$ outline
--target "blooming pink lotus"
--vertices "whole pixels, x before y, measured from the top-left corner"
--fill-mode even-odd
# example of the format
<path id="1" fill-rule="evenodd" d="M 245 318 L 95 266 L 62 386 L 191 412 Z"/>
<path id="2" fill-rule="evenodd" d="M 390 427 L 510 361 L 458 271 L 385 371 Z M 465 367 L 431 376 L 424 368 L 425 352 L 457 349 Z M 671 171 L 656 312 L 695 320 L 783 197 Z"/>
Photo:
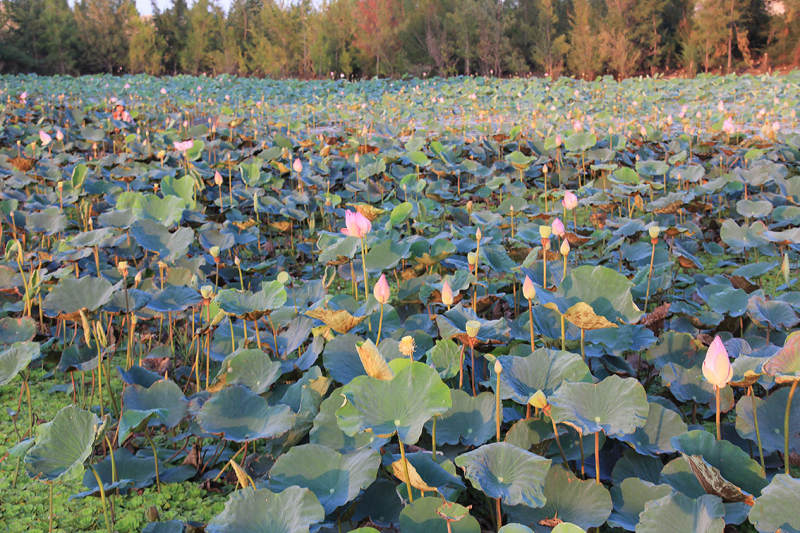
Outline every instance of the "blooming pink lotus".
<path id="1" fill-rule="evenodd" d="M 567 210 L 571 210 L 578 206 L 578 199 L 576 195 L 570 191 L 566 191 L 564 197 L 562 201 L 563 205 Z"/>
<path id="2" fill-rule="evenodd" d="M 702 366 L 702 372 L 707 381 L 718 388 L 723 388 L 732 378 L 733 372 L 727 351 L 720 337 L 716 336 L 708 350 Z"/>
<path id="3" fill-rule="evenodd" d="M 734 125 L 732 119 L 728 116 L 723 123 L 722 130 L 724 133 L 728 134 L 732 133 L 734 129 Z"/>
<path id="4" fill-rule="evenodd" d="M 42 130 L 39 130 L 39 138 L 43 147 L 49 144 L 52 140 L 51 136 Z"/>
<path id="5" fill-rule="evenodd" d="M 552 230 L 552 233 L 559 237 L 564 237 L 565 233 L 565 228 L 563 224 L 557 217 L 553 222 L 551 226 Z"/>
<path id="6" fill-rule="evenodd" d="M 573 121 L 573 129 L 575 132 L 579 132 L 583 130 L 583 128 L 582 123 L 578 120 L 577 119 Z"/>
<path id="7" fill-rule="evenodd" d="M 375 285 L 373 290 L 373 294 L 376 299 L 380 304 L 384 304 L 388 303 L 391 296 L 390 288 L 386 279 L 385 274 L 382 274 L 378 281 Z"/>
<path id="8" fill-rule="evenodd" d="M 183 152 L 187 151 L 193 147 L 194 143 L 191 139 L 187 141 L 179 142 L 175 141 L 173 144 L 176 150 Z"/>
<path id="9" fill-rule="evenodd" d="M 345 223 L 346 227 L 341 230 L 343 234 L 361 239 L 365 237 L 371 231 L 372 227 L 371 222 L 362 213 L 355 211 L 355 212 L 348 210 L 345 214 Z"/>

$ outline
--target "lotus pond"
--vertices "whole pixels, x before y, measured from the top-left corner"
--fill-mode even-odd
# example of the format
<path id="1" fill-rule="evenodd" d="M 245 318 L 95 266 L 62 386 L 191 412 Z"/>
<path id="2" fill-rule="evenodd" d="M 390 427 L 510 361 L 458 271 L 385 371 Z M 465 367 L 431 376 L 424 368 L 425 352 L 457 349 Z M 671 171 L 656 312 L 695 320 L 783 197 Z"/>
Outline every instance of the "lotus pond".
<path id="1" fill-rule="evenodd" d="M 701 77 L 691 80 L 454 79 L 301 82 L 199 77 L 0 77 L 0 403 L 0 531 L 77 531 L 259 533 L 347 532 L 466 533 L 800 531 L 800 357 L 798 267 L 800 260 L 800 71 L 781 76 Z"/>

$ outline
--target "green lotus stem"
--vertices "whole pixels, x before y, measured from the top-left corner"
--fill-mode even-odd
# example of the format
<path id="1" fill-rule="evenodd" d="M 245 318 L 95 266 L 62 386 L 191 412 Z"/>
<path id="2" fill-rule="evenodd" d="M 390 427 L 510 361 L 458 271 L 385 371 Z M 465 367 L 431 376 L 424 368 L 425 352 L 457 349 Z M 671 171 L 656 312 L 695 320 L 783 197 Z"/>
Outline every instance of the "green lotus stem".
<path id="1" fill-rule="evenodd" d="M 496 400 L 496 438 L 498 443 L 501 442 L 501 431 L 502 413 L 500 391 L 500 373 L 497 373 Z"/>
<path id="2" fill-rule="evenodd" d="M 235 335 L 234 328 L 232 320 L 232 316 L 229 316 L 229 322 L 231 334 L 231 348 L 232 352 L 236 350 L 235 343 Z"/>
<path id="3" fill-rule="evenodd" d="M 584 362 L 585 363 L 586 362 L 585 347 L 585 329 L 581 327 L 581 335 L 580 339 L 581 355 Z"/>
<path id="4" fill-rule="evenodd" d="M 653 243 L 652 247 L 648 279 L 646 294 L 646 298 L 644 307 L 644 311 L 646 314 L 649 300 L 649 294 L 653 269 L 655 249 L 655 243 Z"/>
<path id="5" fill-rule="evenodd" d="M 366 245 L 365 238 L 363 237 L 361 238 L 362 246 L 362 266 L 364 278 L 364 284 L 365 304 L 369 297 L 368 277 L 365 258 L 366 254 Z M 371 322 L 367 319 L 368 329 L 371 333 Z"/>
<path id="6" fill-rule="evenodd" d="M 463 390 L 464 363 L 464 357 L 465 345 L 462 343 L 462 347 L 459 360 L 459 390 Z"/>
<path id="7" fill-rule="evenodd" d="M 567 272 L 567 255 L 563 255 L 563 270 L 562 281 L 566 278 Z"/>
<path id="8" fill-rule="evenodd" d="M 502 527 L 502 518 L 501 501 L 500 497 L 495 499 L 496 507 L 496 526 L 498 530 Z"/>
<path id="9" fill-rule="evenodd" d="M 720 409 L 720 388 L 717 386 L 715 386 L 716 411 L 716 423 L 717 441 L 722 441 L 721 430 L 721 425 L 720 420 L 721 416 Z"/>
<path id="10" fill-rule="evenodd" d="M 791 476 L 790 465 L 789 436 L 789 420 L 792 400 L 796 389 L 800 380 L 795 379 L 791 386 L 785 410 L 784 431 L 784 459 L 785 473 Z"/>
<path id="11" fill-rule="evenodd" d="M 600 475 L 600 469 L 599 446 L 599 440 L 600 432 L 595 432 L 595 457 L 596 479 L 596 484 L 599 485 L 601 484 Z"/>
<path id="12" fill-rule="evenodd" d="M 546 291 L 547 289 L 547 248 L 543 246 L 543 287 Z"/>
<path id="13" fill-rule="evenodd" d="M 376 346 L 380 343 L 381 331 L 382 331 L 383 309 L 383 303 L 380 303 L 380 310 L 379 327 L 377 335 Z"/>
<path id="14" fill-rule="evenodd" d="M 24 384 L 26 391 L 26 396 L 28 407 L 29 429 L 29 437 L 32 438 L 34 437 L 33 432 L 33 416 L 31 396 L 28 380 L 24 378 Z"/>
<path id="15" fill-rule="evenodd" d="M 762 469 L 765 473 L 765 463 L 760 432 L 758 424 L 756 404 L 755 403 L 755 398 L 753 390 L 752 385 L 748 387 L 748 393 L 751 398 L 753 413 L 754 423 L 757 439 L 758 448 L 759 452 Z"/>
<path id="16" fill-rule="evenodd" d="M 565 319 L 563 313 L 561 316 L 561 347 L 562 351 L 565 351 Z"/>
<path id="17" fill-rule="evenodd" d="M 102 374 L 101 368 L 102 362 L 99 362 L 97 369 L 97 375 L 98 387 L 100 406 L 100 415 L 101 419 L 104 415 L 104 412 L 102 386 Z"/>
<path id="18" fill-rule="evenodd" d="M 53 487 L 54 483 L 48 483 L 49 491 L 49 532 L 52 533 L 53 531 L 53 515 L 54 517 L 53 508 Z"/>
<path id="19" fill-rule="evenodd" d="M 413 503 L 413 489 L 410 480 L 408 465 L 405 454 L 404 447 L 402 440 L 400 440 L 398 435 L 398 440 L 401 454 L 401 458 L 403 462 L 405 478 L 409 499 L 409 503 Z"/>
<path id="20" fill-rule="evenodd" d="M 476 392 L 475 381 L 475 363 L 474 350 L 474 346 L 471 342 L 471 385 L 472 389 L 473 397 L 477 396 Z"/>
<path id="21" fill-rule="evenodd" d="M 533 325 L 532 308 L 532 300 L 530 299 L 528 300 L 529 306 L 529 326 L 531 345 L 531 351 L 535 350 L 535 338 Z"/>
<path id="22" fill-rule="evenodd" d="M 554 437 L 563 460 L 565 467 L 569 468 L 569 464 L 567 460 L 561 444 L 556 423 L 552 417 L 551 418 L 554 433 Z"/>
<path id="23" fill-rule="evenodd" d="M 580 431 L 578 432 L 579 438 L 579 444 L 581 456 L 581 475 L 585 480 L 585 464 L 584 449 L 582 436 L 582 432 Z"/>
<path id="24" fill-rule="evenodd" d="M 97 482 L 99 487 L 103 512 L 108 533 L 114 533 L 109 516 L 108 511 L 108 507 L 107 502 L 105 496 L 105 491 L 103 483 L 99 475 L 93 466 L 89 465 L 89 469 L 93 474 Z"/>
<path id="25" fill-rule="evenodd" d="M 153 451 L 154 455 L 155 470 L 156 478 L 157 490 L 160 494 L 161 491 L 159 472 L 158 459 L 157 454 L 157 450 L 146 428 L 145 431 L 145 436 Z"/>
<path id="26" fill-rule="evenodd" d="M 434 461 L 436 460 L 436 433 L 437 419 L 435 414 L 433 418 L 432 429 L 432 453 Z"/>

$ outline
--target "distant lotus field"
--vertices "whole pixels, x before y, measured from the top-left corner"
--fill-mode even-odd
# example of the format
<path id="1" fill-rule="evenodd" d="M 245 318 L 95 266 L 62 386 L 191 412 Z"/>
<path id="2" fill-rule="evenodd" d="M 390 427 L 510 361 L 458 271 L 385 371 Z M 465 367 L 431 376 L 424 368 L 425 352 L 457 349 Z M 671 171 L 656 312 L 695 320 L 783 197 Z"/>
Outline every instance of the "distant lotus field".
<path id="1" fill-rule="evenodd" d="M 557 533 L 633 531 L 643 533 L 800 532 L 800 282 L 800 71 L 778 76 L 561 80 L 469 78 L 299 82 L 217 77 L 0 77 L 0 532 L 282 533 Z"/>

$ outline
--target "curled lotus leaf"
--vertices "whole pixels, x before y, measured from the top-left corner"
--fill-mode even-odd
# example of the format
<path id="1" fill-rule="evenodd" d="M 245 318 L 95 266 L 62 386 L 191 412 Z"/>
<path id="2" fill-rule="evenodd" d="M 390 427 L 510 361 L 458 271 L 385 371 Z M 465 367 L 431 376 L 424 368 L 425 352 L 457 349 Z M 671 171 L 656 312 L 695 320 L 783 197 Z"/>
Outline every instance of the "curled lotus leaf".
<path id="1" fill-rule="evenodd" d="M 618 326 L 608 320 L 603 316 L 596 314 L 590 305 L 583 302 L 578 302 L 569 308 L 563 316 L 568 321 L 577 327 L 584 330 L 593 330 L 609 328 L 617 328 Z"/>
<path id="2" fill-rule="evenodd" d="M 345 309 L 333 310 L 321 308 L 306 311 L 306 316 L 321 320 L 327 326 L 339 333 L 345 334 L 357 326 L 369 317 L 365 316 L 355 317 Z"/>

